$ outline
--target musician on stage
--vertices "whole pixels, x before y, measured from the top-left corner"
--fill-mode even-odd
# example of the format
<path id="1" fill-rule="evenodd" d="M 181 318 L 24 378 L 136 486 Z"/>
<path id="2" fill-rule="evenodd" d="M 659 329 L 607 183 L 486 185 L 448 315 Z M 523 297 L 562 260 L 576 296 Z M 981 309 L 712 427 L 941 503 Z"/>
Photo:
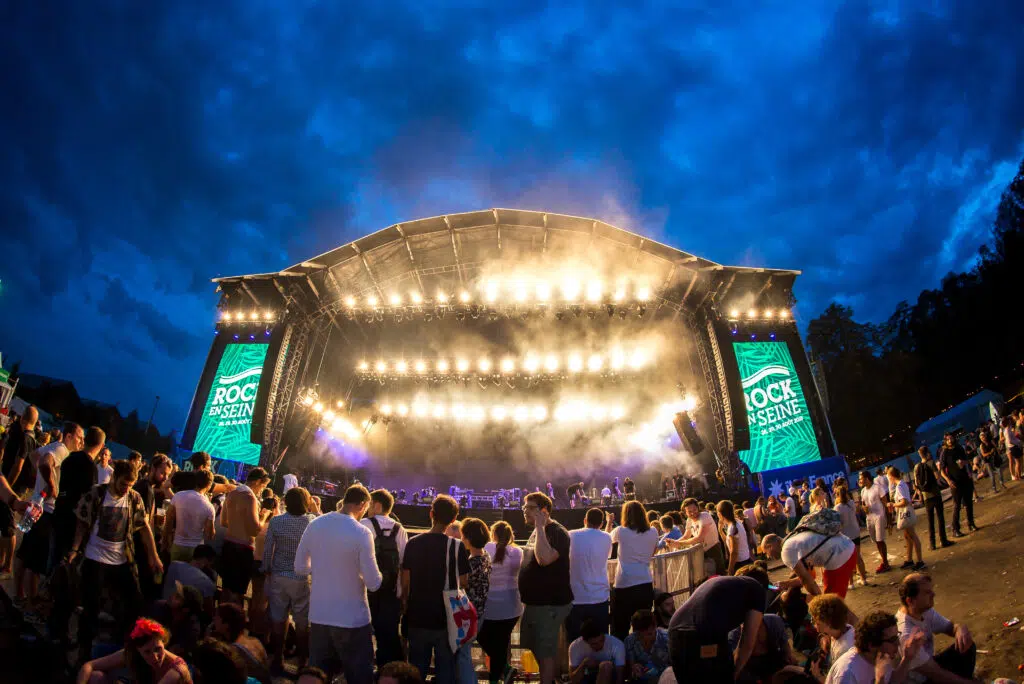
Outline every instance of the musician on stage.
<path id="1" fill-rule="evenodd" d="M 571 509 L 575 509 L 577 503 L 577 499 L 583 496 L 584 488 L 584 482 L 579 482 L 569 486 L 566 491 L 567 497 L 569 500 Z"/>

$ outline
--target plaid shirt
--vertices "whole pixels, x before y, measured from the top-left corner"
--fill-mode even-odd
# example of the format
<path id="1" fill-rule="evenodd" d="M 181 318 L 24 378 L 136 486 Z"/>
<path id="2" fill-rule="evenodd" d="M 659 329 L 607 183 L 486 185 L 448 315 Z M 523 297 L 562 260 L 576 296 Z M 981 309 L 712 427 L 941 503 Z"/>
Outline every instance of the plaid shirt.
<path id="1" fill-rule="evenodd" d="M 133 538 L 133 534 L 143 529 L 148 524 L 147 516 L 141 495 L 133 489 L 129 489 L 127 494 L 129 498 L 130 518 L 129 529 L 125 541 L 125 550 L 126 562 L 130 567 L 137 586 L 139 581 Z M 87 527 L 91 536 L 93 527 L 100 513 L 109 486 L 105 484 L 94 487 L 80 498 L 76 511 L 76 518 Z"/>
<path id="2" fill-rule="evenodd" d="M 297 575 L 294 571 L 294 566 L 296 551 L 301 538 L 309 523 L 316 518 L 313 514 L 295 515 L 285 512 L 270 519 L 264 541 L 262 564 L 262 570 L 266 573 L 279 575 L 300 580 L 307 579 Z"/>

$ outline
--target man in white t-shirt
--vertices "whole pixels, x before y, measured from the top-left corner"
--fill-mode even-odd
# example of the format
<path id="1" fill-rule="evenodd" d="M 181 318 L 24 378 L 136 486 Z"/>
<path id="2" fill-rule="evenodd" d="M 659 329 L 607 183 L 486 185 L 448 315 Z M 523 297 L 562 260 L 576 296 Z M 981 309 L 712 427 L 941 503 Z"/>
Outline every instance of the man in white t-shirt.
<path id="1" fill-rule="evenodd" d="M 603 528 L 606 521 L 605 513 L 600 508 L 591 508 L 586 512 L 584 528 L 570 531 L 569 568 L 573 598 L 572 607 L 565 623 L 567 641 L 571 643 L 577 639 L 584 620 L 593 620 L 605 633 L 609 629 L 609 589 L 608 562 L 612 548 L 612 538 Z"/>
<path id="2" fill-rule="evenodd" d="M 104 447 L 100 452 L 97 462 L 97 484 L 107 484 L 113 473 L 113 468 L 110 464 L 111 458 L 110 448 Z"/>
<path id="3" fill-rule="evenodd" d="M 193 550 L 206 541 L 212 541 L 215 534 L 214 524 L 215 510 L 206 493 L 212 486 L 214 481 L 213 474 L 209 471 L 195 471 L 190 474 L 192 488 L 176 492 L 170 500 L 170 504 L 166 512 L 162 538 L 165 549 L 169 551 L 171 561 L 187 562 L 191 561 Z"/>
<path id="4" fill-rule="evenodd" d="M 931 681 L 949 682 L 954 684 L 973 682 L 976 659 L 976 646 L 969 630 L 965 625 L 955 624 L 933 609 L 935 594 L 931 577 L 922 573 L 911 573 L 903 579 L 899 587 L 900 600 L 902 605 L 896 616 L 901 642 L 905 645 L 917 633 L 924 635 L 922 646 L 910 664 L 909 681 L 915 684 Z M 938 633 L 952 637 L 955 642 L 936 656 L 934 645 L 934 635 Z"/>
<path id="5" fill-rule="evenodd" d="M 798 510 L 796 500 L 794 496 L 781 492 L 778 497 L 782 501 L 787 520 L 787 529 L 791 531 L 796 528 L 799 520 Z"/>
<path id="6" fill-rule="evenodd" d="M 65 422 L 62 440 L 40 448 L 32 455 L 37 467 L 33 496 L 45 496 L 42 503 L 43 514 L 24 537 L 16 555 L 15 572 L 16 598 L 34 600 L 38 590 L 38 578 L 49 574 L 57 559 L 50 559 L 51 541 L 54 529 L 54 508 L 60 489 L 61 465 L 71 452 L 84 449 L 84 431 L 79 424 Z"/>
<path id="7" fill-rule="evenodd" d="M 289 472 L 283 476 L 283 494 L 291 489 L 299 486 L 298 480 L 297 476 L 293 473 Z"/>
<path id="8" fill-rule="evenodd" d="M 856 556 L 854 543 L 842 533 L 830 536 L 807 530 L 788 536 L 784 541 L 775 534 L 766 535 L 762 542 L 762 551 L 771 559 L 779 559 L 796 574 L 798 579 L 779 583 L 784 587 L 802 585 L 813 597 L 822 593 L 834 593 L 845 599 L 850 580 L 856 569 Z M 811 572 L 811 567 L 823 569 L 824 592 L 820 588 Z"/>
<path id="9" fill-rule="evenodd" d="M 678 540 L 665 540 L 667 545 L 672 549 L 687 548 L 699 543 L 703 545 L 705 560 L 711 560 L 715 566 L 714 570 L 715 574 L 723 574 L 727 567 L 725 555 L 714 519 L 708 511 L 701 511 L 697 499 L 689 498 L 682 502 L 682 509 L 687 518 L 686 530 L 684 536 Z"/>
<path id="10" fill-rule="evenodd" d="M 596 621 L 587 620 L 581 625 L 581 635 L 570 644 L 569 649 L 570 684 L 621 684 L 624 680 L 626 657 L 625 647 L 622 641 L 606 633 Z"/>
<path id="11" fill-rule="evenodd" d="M 843 600 L 837 596 L 829 594 L 824 594 L 815 597 L 808 603 L 808 611 L 815 627 L 819 634 L 829 637 L 828 662 L 835 663 L 843 654 L 854 646 L 854 627 L 849 624 L 849 611 Z M 821 677 L 820 661 L 812 665 L 812 671 L 817 670 L 815 674 L 820 681 Z"/>
<path id="12" fill-rule="evenodd" d="M 376 542 L 378 535 L 382 536 L 381 545 L 383 550 L 388 544 L 387 540 L 394 539 L 394 547 L 388 547 L 398 552 L 397 565 L 385 575 L 387 561 L 377 556 L 377 561 L 385 578 L 380 589 L 368 594 L 376 646 L 376 661 L 378 668 L 390 662 L 406 660 L 399 632 L 399 623 L 401 615 L 401 564 L 408 541 L 408 534 L 405 528 L 390 516 L 394 503 L 392 495 L 386 489 L 377 489 L 371 493 L 370 511 L 360 523 L 372 531 Z"/>
<path id="13" fill-rule="evenodd" d="M 895 616 L 881 610 L 869 614 L 855 627 L 855 647 L 848 650 L 832 663 L 824 684 L 873 684 L 877 681 L 904 681 L 911 661 L 922 646 L 922 638 L 919 634 L 908 640 L 903 657 L 899 658 L 899 636 Z"/>

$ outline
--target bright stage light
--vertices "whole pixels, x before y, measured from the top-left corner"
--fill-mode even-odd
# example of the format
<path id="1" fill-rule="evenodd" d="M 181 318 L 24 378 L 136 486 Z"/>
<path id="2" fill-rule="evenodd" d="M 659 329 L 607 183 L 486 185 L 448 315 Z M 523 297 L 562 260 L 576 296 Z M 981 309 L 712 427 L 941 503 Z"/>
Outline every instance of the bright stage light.
<path id="1" fill-rule="evenodd" d="M 539 421 L 544 421 L 547 417 L 548 413 L 547 408 L 541 405 L 538 405 L 533 407 L 531 414 L 534 420 Z"/>
<path id="2" fill-rule="evenodd" d="M 338 400 L 336 403 L 336 408 L 341 409 L 344 407 L 345 403 L 343 400 Z"/>
<path id="3" fill-rule="evenodd" d="M 410 294 L 410 299 L 412 303 L 417 304 L 421 304 L 423 300 L 421 294 L 417 291 L 412 291 Z"/>
<path id="4" fill-rule="evenodd" d="M 584 364 L 583 360 L 578 354 L 574 354 L 569 356 L 568 363 L 568 370 L 573 373 L 577 373 L 583 370 Z"/>
<path id="5" fill-rule="evenodd" d="M 392 294 L 389 298 L 389 303 L 393 306 L 400 306 L 402 302 L 400 295 L 396 294 Z"/>
<path id="6" fill-rule="evenodd" d="M 427 368 L 425 361 L 421 360 L 417 360 L 414 365 L 414 368 L 417 374 L 422 374 L 426 372 Z"/>
<path id="7" fill-rule="evenodd" d="M 784 319 L 788 319 L 792 313 L 788 310 L 784 309 L 780 310 L 779 314 L 780 318 Z"/>
<path id="8" fill-rule="evenodd" d="M 635 350 L 630 357 L 629 362 L 630 367 L 635 370 L 642 368 L 647 362 L 646 354 L 641 350 Z"/>
<path id="9" fill-rule="evenodd" d="M 387 368 L 387 364 L 382 360 L 376 363 L 375 368 L 378 373 L 382 373 L 386 372 Z"/>
<path id="10" fill-rule="evenodd" d="M 498 296 L 498 292 L 497 288 L 491 288 L 489 287 L 486 291 L 485 295 L 487 303 L 495 303 Z"/>
<path id="11" fill-rule="evenodd" d="M 529 409 L 525 406 L 520 405 L 515 408 L 513 416 L 516 422 L 526 422 L 528 419 L 529 421 L 530 413 Z"/>
<path id="12" fill-rule="evenodd" d="M 452 415 L 456 420 L 460 420 L 464 419 L 467 415 L 467 410 L 464 405 L 459 404 L 455 404 L 452 408 Z"/>
<path id="13" fill-rule="evenodd" d="M 480 406 L 473 406 L 469 411 L 469 415 L 470 419 L 476 421 L 480 421 L 484 420 L 486 416 L 486 412 L 484 408 Z"/>
<path id="14" fill-rule="evenodd" d="M 447 373 L 449 369 L 449 364 L 447 360 L 442 359 L 437 362 L 436 366 L 438 373 Z"/>
<path id="15" fill-rule="evenodd" d="M 405 404 L 398 404 L 395 410 L 396 410 L 397 414 L 403 417 L 409 414 L 409 407 Z"/>
<path id="16" fill-rule="evenodd" d="M 328 409 L 323 414 L 325 421 L 333 421 L 336 416 L 335 411 Z"/>
<path id="17" fill-rule="evenodd" d="M 383 404 L 380 409 L 381 415 L 388 416 L 392 415 L 393 409 L 390 404 Z"/>
<path id="18" fill-rule="evenodd" d="M 269 321 L 273 320 L 274 316 L 273 312 L 268 310 L 269 311 L 264 311 L 263 316 L 264 320 Z"/>
<path id="19" fill-rule="evenodd" d="M 368 362 L 364 360 L 365 361 L 361 361 L 358 365 L 358 370 L 362 372 L 366 372 L 369 370 L 369 366 Z"/>
<path id="20" fill-rule="evenodd" d="M 565 280 L 562 285 L 562 293 L 565 300 L 570 302 L 575 301 L 580 297 L 581 285 L 578 280 L 570 278 Z"/>
<path id="21" fill-rule="evenodd" d="M 395 363 L 395 368 L 398 373 L 404 373 L 408 371 L 408 366 L 407 361 L 401 360 Z"/>
<path id="22" fill-rule="evenodd" d="M 620 349 L 615 349 L 612 351 L 610 364 L 612 369 L 617 371 L 622 369 L 625 364 L 625 353 Z"/>
<path id="23" fill-rule="evenodd" d="M 458 359 L 456 362 L 456 370 L 460 373 L 464 373 L 468 371 L 470 365 L 468 360 L 462 359 Z"/>
<path id="24" fill-rule="evenodd" d="M 350 308 L 354 308 L 356 305 L 356 298 L 353 296 L 347 296 L 345 299 L 345 303 L 346 307 Z"/>
<path id="25" fill-rule="evenodd" d="M 515 371 L 515 361 L 510 358 L 504 358 L 501 362 L 500 368 L 502 373 L 508 374 Z"/>
<path id="26" fill-rule="evenodd" d="M 624 287 L 620 287 L 614 292 L 613 297 L 613 301 L 618 303 L 624 301 L 626 294 L 626 290 Z"/>
<path id="27" fill-rule="evenodd" d="M 502 406 L 496 406 L 492 408 L 491 415 L 492 419 L 499 422 L 504 420 L 507 416 L 507 410 Z"/>
<path id="28" fill-rule="evenodd" d="M 481 358 L 478 362 L 478 366 L 479 370 L 483 373 L 488 373 L 491 371 L 492 365 L 491 361 L 486 358 Z"/>
<path id="29" fill-rule="evenodd" d="M 592 303 L 601 301 L 602 295 L 602 283 L 593 280 L 587 287 L 586 296 L 587 300 Z"/>
<path id="30" fill-rule="evenodd" d="M 598 354 L 592 354 L 588 360 L 587 366 L 589 371 L 594 372 L 598 372 L 602 369 L 603 363 L 602 357 Z"/>
<path id="31" fill-rule="evenodd" d="M 253 311 L 250 315 L 250 320 L 251 320 L 255 321 L 259 319 L 259 314 L 257 311 Z"/>
<path id="32" fill-rule="evenodd" d="M 692 395 L 687 395 L 682 402 L 682 406 L 683 410 L 688 412 L 692 411 L 696 408 L 697 404 L 697 399 Z"/>
<path id="33" fill-rule="evenodd" d="M 545 282 L 539 282 L 536 287 L 536 296 L 539 302 L 549 302 L 551 295 L 551 289 L 549 284 Z"/>
<path id="34" fill-rule="evenodd" d="M 639 286 L 636 293 L 637 299 L 641 302 L 645 302 L 650 300 L 651 296 L 651 289 L 647 286 Z"/>
<path id="35" fill-rule="evenodd" d="M 608 414 L 608 408 L 601 405 L 594 405 L 590 410 L 590 417 L 594 420 L 601 421 L 605 420 Z"/>
<path id="36" fill-rule="evenodd" d="M 467 291 L 463 290 L 459 295 L 459 300 L 464 304 L 468 304 L 471 299 L 471 294 Z"/>
<path id="37" fill-rule="evenodd" d="M 741 312 L 737 309 L 731 309 L 728 315 L 732 318 L 739 318 Z"/>
<path id="38" fill-rule="evenodd" d="M 306 395 L 301 401 L 302 405 L 309 407 L 310 406 L 314 403 L 314 399 L 310 396 Z"/>
<path id="39" fill-rule="evenodd" d="M 367 299 L 368 306 L 373 307 L 377 307 L 379 303 L 378 298 L 374 295 L 370 295 Z"/>
<path id="40" fill-rule="evenodd" d="M 514 298 L 517 303 L 522 303 L 526 301 L 528 296 L 527 288 L 524 283 L 520 283 L 516 285 L 514 293 Z"/>
<path id="41" fill-rule="evenodd" d="M 313 410 L 318 413 L 321 413 L 324 409 L 324 405 L 320 402 L 316 402 L 313 406 Z"/>
<path id="42" fill-rule="evenodd" d="M 446 304 L 449 298 L 447 294 L 443 291 L 439 291 L 437 295 L 437 302 L 440 304 Z"/>
<path id="43" fill-rule="evenodd" d="M 523 366 L 525 371 L 530 374 L 535 373 L 539 369 L 540 363 L 539 359 L 535 356 L 530 355 L 525 359 Z"/>
<path id="44" fill-rule="evenodd" d="M 613 406 L 610 411 L 609 414 L 612 419 L 617 421 L 623 419 L 625 416 L 625 409 L 620 406 Z"/>
<path id="45" fill-rule="evenodd" d="M 748 318 L 752 318 L 750 319 L 756 318 L 757 314 L 757 313 L 756 309 L 749 309 L 747 313 Z"/>
<path id="46" fill-rule="evenodd" d="M 769 309 L 764 310 L 764 317 L 767 318 L 772 318 L 774 314 L 773 310 Z"/>
<path id="47" fill-rule="evenodd" d="M 545 370 L 549 372 L 557 372 L 559 365 L 559 361 L 556 355 L 548 355 L 545 359 L 544 366 Z"/>
<path id="48" fill-rule="evenodd" d="M 228 322 L 232 320 L 232 315 L 230 312 L 226 311 L 221 313 L 221 320 L 227 322 Z"/>
<path id="49" fill-rule="evenodd" d="M 331 431 L 336 432 L 343 432 L 347 422 L 340 418 L 334 420 L 331 425 Z"/>
<path id="50" fill-rule="evenodd" d="M 413 405 L 412 409 L 413 413 L 416 417 L 426 417 L 428 414 L 428 407 L 424 404 L 418 403 Z"/>
<path id="51" fill-rule="evenodd" d="M 438 419 L 443 419 L 446 414 L 446 410 L 444 405 L 440 404 L 434 406 L 432 413 L 433 418 Z"/>

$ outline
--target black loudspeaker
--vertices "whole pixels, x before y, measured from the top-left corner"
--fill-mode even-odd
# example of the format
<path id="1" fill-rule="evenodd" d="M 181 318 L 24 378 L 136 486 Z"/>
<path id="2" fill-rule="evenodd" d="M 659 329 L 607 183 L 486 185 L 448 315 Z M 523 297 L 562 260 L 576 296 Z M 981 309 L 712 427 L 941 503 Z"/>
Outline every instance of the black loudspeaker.
<path id="1" fill-rule="evenodd" d="M 703 441 L 694 429 L 688 412 L 683 411 L 676 414 L 673 420 L 673 424 L 679 437 L 685 448 L 695 456 L 703 452 L 706 447 Z"/>

